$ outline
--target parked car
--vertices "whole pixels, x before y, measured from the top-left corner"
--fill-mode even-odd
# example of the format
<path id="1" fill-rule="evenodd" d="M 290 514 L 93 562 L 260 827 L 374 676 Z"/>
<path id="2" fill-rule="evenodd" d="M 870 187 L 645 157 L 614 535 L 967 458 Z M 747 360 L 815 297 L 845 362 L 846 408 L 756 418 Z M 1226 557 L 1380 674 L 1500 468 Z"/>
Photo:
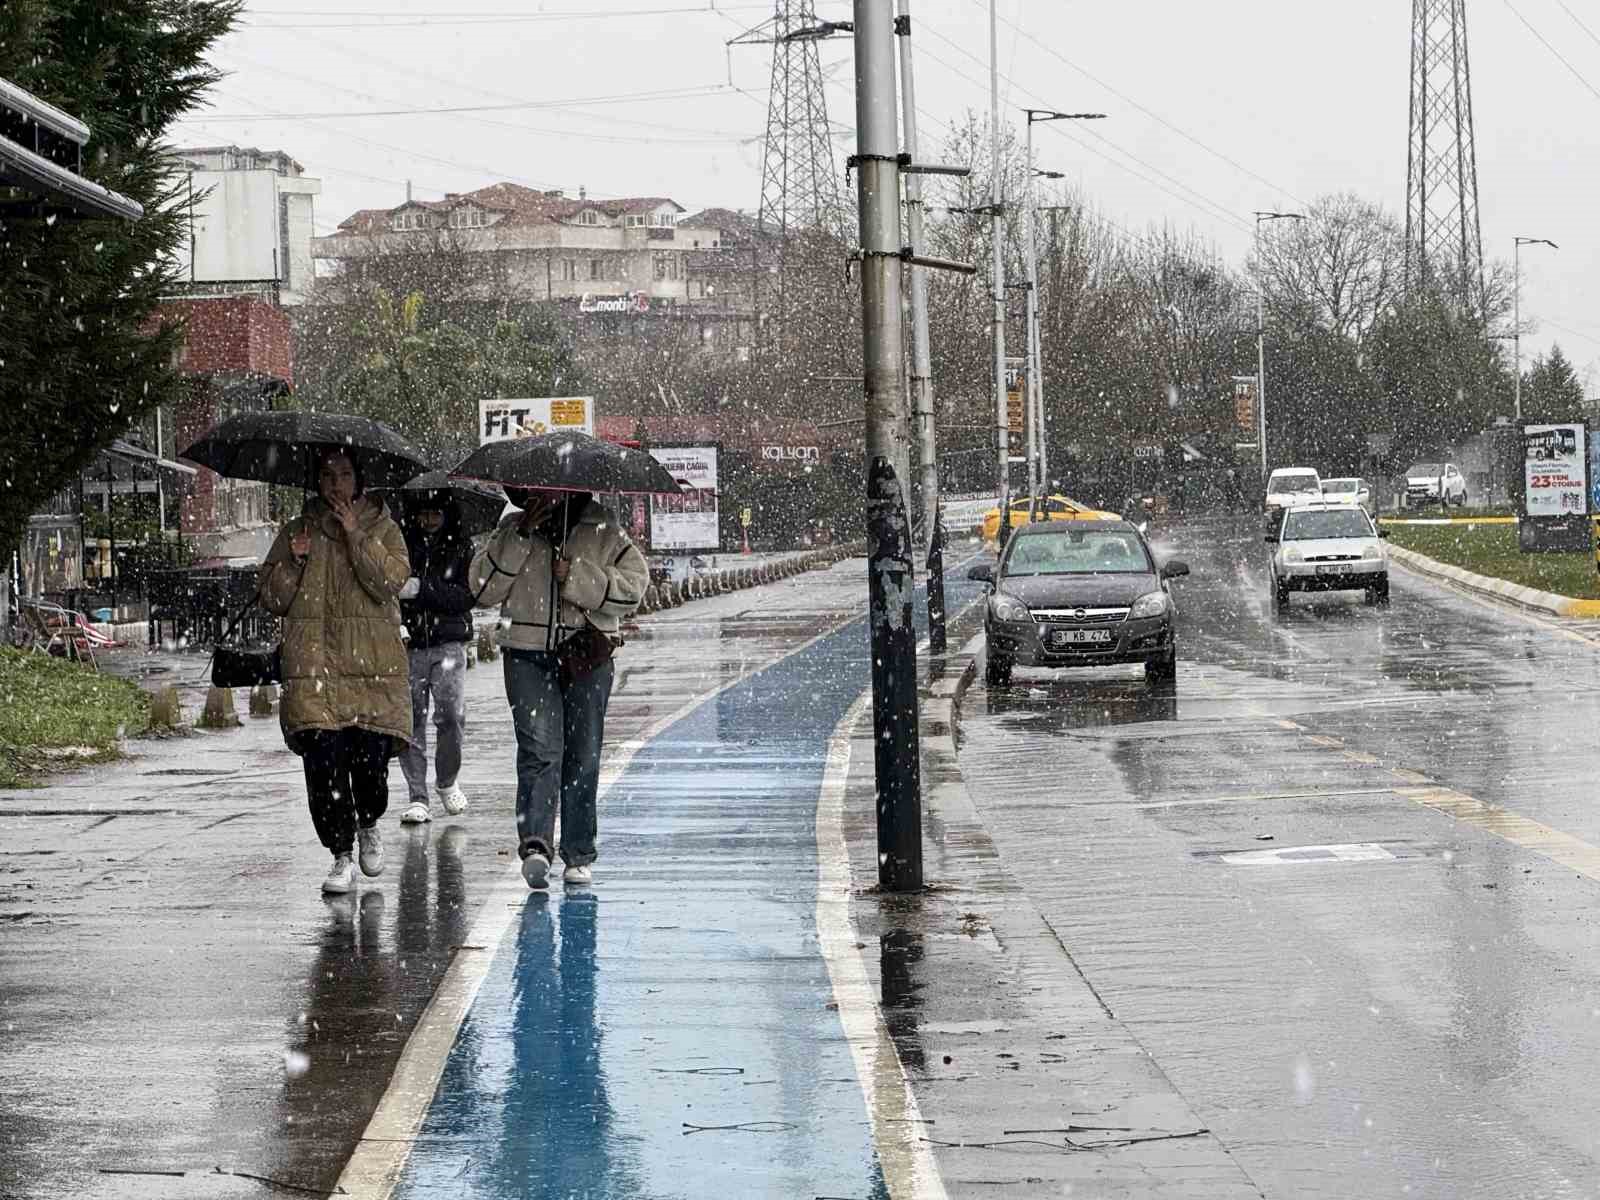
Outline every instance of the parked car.
<path id="1" fill-rule="evenodd" d="M 1425 462 L 1412 465 L 1405 473 L 1405 497 L 1408 508 L 1433 503 L 1446 507 L 1452 504 L 1463 507 L 1467 502 L 1467 480 L 1454 464 L 1446 462 Z"/>
<path id="2" fill-rule="evenodd" d="M 1175 609 L 1168 581 L 1190 574 L 1188 565 L 1174 560 L 1159 567 L 1138 528 L 1125 520 L 1082 520 L 1067 526 L 1039 523 L 1018 528 L 997 564 L 981 564 L 970 569 L 967 577 L 992 585 L 986 604 L 987 684 L 993 688 L 1009 685 L 1013 666 L 1068 667 L 1144 663 L 1147 679 L 1170 682 L 1176 675 L 1177 647 Z"/>
<path id="3" fill-rule="evenodd" d="M 1277 519 L 1282 512 L 1297 505 L 1320 500 L 1322 496 L 1321 483 L 1318 473 L 1313 469 L 1296 467 L 1275 469 L 1269 476 L 1263 507 L 1271 525 L 1276 528 Z"/>
<path id="4" fill-rule="evenodd" d="M 1094 509 L 1062 495 L 1053 495 L 1039 498 L 1037 516 L 1040 521 L 1051 521 L 1117 519 L 1117 514 Z M 1010 506 L 1011 525 L 1014 530 L 1029 523 L 1029 513 L 1033 502 L 1026 495 L 1013 500 Z M 1000 510 L 998 506 L 984 513 L 982 536 L 985 541 L 997 541 L 999 534 Z"/>
<path id="5" fill-rule="evenodd" d="M 1370 486 L 1366 480 L 1356 477 L 1347 477 L 1322 480 L 1321 484 L 1323 499 L 1330 501 L 1352 503 L 1360 507 L 1370 515 L 1374 512 Z"/>
<path id="6" fill-rule="evenodd" d="M 1274 610 L 1280 611 L 1288 605 L 1291 591 L 1317 592 L 1344 590 L 1364 590 L 1368 604 L 1388 604 L 1389 587 L 1387 555 L 1381 540 L 1388 535 L 1378 529 L 1365 511 L 1350 503 L 1321 503 L 1299 506 L 1284 513 L 1280 530 L 1267 534 L 1266 541 L 1274 546 L 1271 565 Z"/>

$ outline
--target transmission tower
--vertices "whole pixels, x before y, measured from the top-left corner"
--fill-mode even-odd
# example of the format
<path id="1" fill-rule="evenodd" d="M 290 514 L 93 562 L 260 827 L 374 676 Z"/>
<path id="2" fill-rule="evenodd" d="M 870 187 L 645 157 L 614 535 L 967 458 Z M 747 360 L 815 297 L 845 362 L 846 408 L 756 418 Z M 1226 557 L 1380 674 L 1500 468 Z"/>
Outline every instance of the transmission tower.
<path id="1" fill-rule="evenodd" d="M 728 44 L 771 44 L 773 53 L 758 222 L 785 239 L 792 233 L 818 229 L 836 237 L 843 235 L 844 226 L 817 42 L 831 33 L 850 27 L 818 20 L 812 0 L 775 0 L 774 16 Z"/>
<path id="2" fill-rule="evenodd" d="M 1460 298 L 1466 306 L 1475 308 L 1482 295 L 1482 258 L 1465 0 L 1413 0 L 1408 151 L 1406 280 L 1411 287 L 1442 278 L 1460 290 Z"/>

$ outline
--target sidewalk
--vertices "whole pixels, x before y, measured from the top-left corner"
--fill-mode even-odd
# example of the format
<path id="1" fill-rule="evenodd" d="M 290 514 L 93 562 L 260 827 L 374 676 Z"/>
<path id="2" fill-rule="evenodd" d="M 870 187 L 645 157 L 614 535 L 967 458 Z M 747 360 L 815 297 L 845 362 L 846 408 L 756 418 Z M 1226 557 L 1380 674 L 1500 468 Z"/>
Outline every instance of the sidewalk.
<path id="1" fill-rule="evenodd" d="M 498 662 L 468 674 L 469 728 L 463 782 L 473 807 L 460 819 L 407 830 L 396 821 L 404 786 L 392 775 L 386 870 L 353 897 L 326 901 L 317 890 L 328 860 L 309 829 L 299 761 L 283 747 L 276 720 L 246 718 L 242 729 L 131 743 L 132 758 L 53 780 L 49 787 L 0 793 L 0 1197 L 247 1197 L 273 1193 L 260 1176 L 283 1184 L 330 1192 L 388 1087 L 415 1027 L 493 896 L 503 900 L 514 868 L 514 752 Z M 724 774 L 758 795 L 726 815 L 701 813 L 682 833 L 656 840 L 657 824 L 668 811 L 696 817 L 697 771 L 713 747 L 677 744 L 648 754 L 641 748 L 674 715 L 702 706 L 698 735 L 734 747 L 760 741 L 770 722 L 735 703 L 726 688 L 861 612 L 865 567 L 859 558 L 752 589 L 712 597 L 641 619 L 641 631 L 622 653 L 608 722 L 608 757 L 620 762 L 637 755 L 637 783 L 611 793 L 603 816 L 596 907 L 603 944 L 653 933 L 635 923 L 715 928 L 726 913 L 705 912 L 690 920 L 684 899 L 751 867 L 741 848 L 786 814 L 781 762 L 750 748 Z M 605 907 L 631 864 L 646 872 L 641 915 Z M 740 705 L 775 699 L 772 680 L 740 689 Z M 858 633 L 832 643 L 843 658 L 866 653 Z M 724 939 L 738 954 L 756 954 L 744 933 Z M 785 688 L 807 687 L 812 673 L 793 668 Z M 675 792 L 663 772 L 688 763 Z"/>

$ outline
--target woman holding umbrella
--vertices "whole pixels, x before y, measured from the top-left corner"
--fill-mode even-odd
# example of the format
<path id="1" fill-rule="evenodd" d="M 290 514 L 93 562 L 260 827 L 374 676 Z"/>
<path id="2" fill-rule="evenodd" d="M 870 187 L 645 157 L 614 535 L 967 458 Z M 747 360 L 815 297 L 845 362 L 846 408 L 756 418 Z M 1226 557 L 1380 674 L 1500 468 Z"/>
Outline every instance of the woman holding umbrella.
<path id="1" fill-rule="evenodd" d="M 398 594 L 411 573 L 403 535 L 380 502 L 366 495 L 359 464 L 351 453 L 332 448 L 318 457 L 318 496 L 280 532 L 262 567 L 262 606 L 283 619 L 281 724 L 289 747 L 302 757 L 311 813 L 317 836 L 335 859 L 321 889 L 330 895 L 351 891 L 354 881 L 352 851 L 358 841 L 361 873 L 377 877 L 384 867 L 378 822 L 387 808 L 388 760 L 409 743 L 412 727 Z"/>
<path id="2" fill-rule="evenodd" d="M 517 739 L 517 824 L 523 877 L 533 891 L 547 890 L 550 865 L 558 852 L 565 865 L 563 880 L 568 885 L 589 884 L 597 851 L 597 796 L 605 715 L 613 679 L 612 655 L 621 621 L 639 605 L 649 581 L 646 560 L 611 515 L 590 496 L 593 490 L 657 490 L 653 484 L 632 487 L 629 472 L 616 472 L 617 449 L 575 432 L 486 445 L 456 469 L 456 476 L 504 482 L 508 499 L 522 510 L 508 515 L 472 563 L 472 586 L 480 604 L 501 604 L 505 682 Z M 652 458 L 634 454 L 659 472 Z M 677 490 L 668 476 L 662 490 Z M 561 841 L 555 842 L 558 810 Z"/>

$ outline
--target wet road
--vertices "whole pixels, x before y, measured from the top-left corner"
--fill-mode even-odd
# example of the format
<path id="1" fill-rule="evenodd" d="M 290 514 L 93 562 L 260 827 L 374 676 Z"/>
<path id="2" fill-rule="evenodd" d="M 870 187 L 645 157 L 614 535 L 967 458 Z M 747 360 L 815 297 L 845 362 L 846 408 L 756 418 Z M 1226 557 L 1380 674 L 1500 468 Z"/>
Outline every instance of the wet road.
<path id="1" fill-rule="evenodd" d="M 1600 1126 L 1591 1081 L 1600 1050 L 1600 813 L 1593 780 L 1600 775 L 1600 632 L 1493 609 L 1396 571 L 1389 610 L 1364 608 L 1359 594 L 1294 599 L 1283 618 L 1271 614 L 1265 549 L 1254 522 L 1197 522 L 1164 532 L 1157 552 L 1189 561 L 1195 575 L 1175 586 L 1183 616 L 1177 688 L 1151 689 L 1135 667 L 1057 674 L 1019 669 L 1012 688 L 991 694 L 978 682 L 965 700 L 961 768 L 998 850 L 1094 988 L 1266 1196 L 1586 1197 L 1600 1194 Z"/>

